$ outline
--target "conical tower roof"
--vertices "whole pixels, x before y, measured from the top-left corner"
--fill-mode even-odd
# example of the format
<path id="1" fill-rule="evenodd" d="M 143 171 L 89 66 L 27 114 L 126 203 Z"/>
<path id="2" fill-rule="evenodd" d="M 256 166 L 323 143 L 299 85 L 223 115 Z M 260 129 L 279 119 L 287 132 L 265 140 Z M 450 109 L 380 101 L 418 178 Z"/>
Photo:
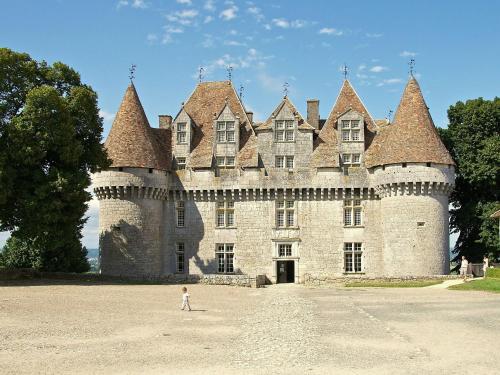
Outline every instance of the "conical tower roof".
<path id="1" fill-rule="evenodd" d="M 161 157 L 161 152 L 158 141 L 149 124 L 134 85 L 131 83 L 128 87 L 115 118 L 112 127 L 105 143 L 105 147 L 109 157 L 112 161 L 111 167 L 130 167 L 151 168 L 163 170 L 167 169 L 168 162 Z"/>
<path id="2" fill-rule="evenodd" d="M 366 153 L 365 162 L 367 168 L 379 165 L 409 162 L 425 163 L 430 162 L 438 164 L 455 164 L 440 138 L 435 127 L 417 81 L 412 75 L 406 86 L 401 100 L 395 115 L 393 124 L 386 127 L 377 134 L 371 146 Z"/>

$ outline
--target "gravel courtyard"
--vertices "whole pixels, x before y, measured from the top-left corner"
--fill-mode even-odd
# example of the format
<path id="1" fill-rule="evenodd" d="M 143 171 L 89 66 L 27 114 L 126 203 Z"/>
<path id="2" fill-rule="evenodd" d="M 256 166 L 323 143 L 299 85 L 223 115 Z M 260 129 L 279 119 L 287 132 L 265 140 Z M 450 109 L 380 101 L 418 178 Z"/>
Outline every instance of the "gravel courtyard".
<path id="1" fill-rule="evenodd" d="M 477 292 L 465 292 L 436 289 L 309 288 L 297 285 L 279 285 L 258 289 L 218 286 L 188 285 L 193 312 L 180 311 L 181 286 L 143 285 L 114 285 L 47 283 L 35 284 L 31 281 L 0 287 L 0 373 L 5 374 L 91 374 L 344 374 L 498 374 L 498 344 L 500 340 L 500 295 Z"/>

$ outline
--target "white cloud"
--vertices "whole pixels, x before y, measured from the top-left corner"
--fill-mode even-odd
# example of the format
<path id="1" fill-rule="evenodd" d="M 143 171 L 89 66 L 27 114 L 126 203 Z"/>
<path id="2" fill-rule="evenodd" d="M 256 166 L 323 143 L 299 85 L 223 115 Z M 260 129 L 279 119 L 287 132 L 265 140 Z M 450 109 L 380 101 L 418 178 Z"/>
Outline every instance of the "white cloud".
<path id="1" fill-rule="evenodd" d="M 99 112 L 99 116 L 103 118 L 103 121 L 108 122 L 114 121 L 115 113 L 111 113 L 104 110 L 100 110 Z"/>
<path id="2" fill-rule="evenodd" d="M 205 76 L 208 77 L 214 74 L 216 70 L 225 70 L 228 66 L 232 66 L 234 70 L 235 69 L 262 68 L 266 66 L 266 61 L 275 57 L 271 55 L 267 56 L 258 51 L 254 48 L 249 48 L 244 55 L 238 56 L 232 56 L 229 54 L 225 54 L 218 58 L 212 61 L 205 66 Z M 198 76 L 196 73 L 196 77 Z"/>
<path id="3" fill-rule="evenodd" d="M 367 66 L 364 64 L 362 64 L 358 66 L 358 70 L 361 71 L 365 70 Z"/>
<path id="4" fill-rule="evenodd" d="M 292 28 L 296 29 L 305 27 L 308 23 L 307 21 L 298 19 L 289 21 L 283 18 L 274 18 L 273 20 L 272 18 L 272 23 L 277 27 L 288 29 L 286 28 Z"/>
<path id="5" fill-rule="evenodd" d="M 148 8 L 149 4 L 147 3 L 143 0 L 130 0 L 132 1 L 126 0 L 119 0 L 116 7 L 118 9 L 122 7 L 125 7 L 130 5 L 133 8 L 139 9 L 143 9 Z"/>
<path id="6" fill-rule="evenodd" d="M 216 8 L 215 8 L 213 0 L 207 0 L 204 4 L 204 9 L 211 12 L 214 12 Z"/>
<path id="7" fill-rule="evenodd" d="M 247 8 L 247 12 L 251 14 L 256 20 L 258 22 L 262 21 L 265 18 L 263 14 L 262 13 L 261 9 L 255 6 L 249 6 L 251 7 Z"/>
<path id="8" fill-rule="evenodd" d="M 232 20 L 233 19 L 237 17 L 237 13 L 238 9 L 239 8 L 234 5 L 232 5 L 232 6 L 222 11 L 219 15 L 219 17 L 226 21 Z"/>
<path id="9" fill-rule="evenodd" d="M 175 13 L 179 18 L 193 18 L 197 16 L 198 15 L 198 11 L 194 9 L 187 9 L 185 10 L 179 11 Z"/>
<path id="10" fill-rule="evenodd" d="M 343 31 L 342 30 L 338 30 L 334 28 L 325 28 L 327 27 L 320 29 L 318 33 L 320 34 L 324 34 L 331 35 L 339 36 L 343 35 Z"/>
<path id="11" fill-rule="evenodd" d="M 402 79 L 398 78 L 392 78 L 390 79 L 386 79 L 378 83 L 377 86 L 380 87 L 382 86 L 395 84 L 402 83 L 403 81 Z"/>
<path id="12" fill-rule="evenodd" d="M 265 24 L 264 27 L 266 30 L 271 30 L 271 26 L 269 24 Z"/>
<path id="13" fill-rule="evenodd" d="M 177 3 L 185 5 L 192 5 L 192 1 L 190 0 L 176 0 Z"/>
<path id="14" fill-rule="evenodd" d="M 214 18 L 212 16 L 208 15 L 209 16 L 206 16 L 203 23 L 206 24 L 211 23 L 209 22 L 213 21 Z"/>
<path id="15" fill-rule="evenodd" d="M 211 34 L 204 34 L 205 38 L 202 43 L 202 47 L 206 48 L 210 48 L 214 46 L 214 42 L 213 38 Z"/>
<path id="16" fill-rule="evenodd" d="M 282 18 L 276 18 L 272 20 L 272 22 L 275 26 L 283 28 L 288 28 L 290 27 L 290 23 L 286 20 Z"/>
<path id="17" fill-rule="evenodd" d="M 127 5 L 129 4 L 127 0 L 122 0 L 118 1 L 116 8 L 117 7 L 118 9 L 125 6 L 129 6 Z"/>
<path id="18" fill-rule="evenodd" d="M 369 69 L 370 71 L 371 72 L 378 73 L 388 70 L 388 68 L 383 66 L 377 65 Z"/>
<path id="19" fill-rule="evenodd" d="M 414 57 L 419 53 L 408 51 L 404 50 L 406 51 L 401 52 L 399 55 L 399 56 L 404 57 Z"/>
<path id="20" fill-rule="evenodd" d="M 166 33 L 173 34 L 179 34 L 184 32 L 184 29 L 180 28 L 182 27 L 177 27 L 168 25 L 163 28 L 165 29 Z"/>
<path id="21" fill-rule="evenodd" d="M 383 36 L 383 34 L 381 33 L 365 33 L 366 37 L 371 38 L 379 38 Z"/>
<path id="22" fill-rule="evenodd" d="M 237 30 L 232 29 L 232 30 L 229 31 L 229 34 L 234 36 L 237 35 L 238 35 L 238 34 Z"/>
<path id="23" fill-rule="evenodd" d="M 224 45 L 229 46 L 245 46 L 248 44 L 232 40 L 227 40 L 229 41 L 224 41 Z"/>

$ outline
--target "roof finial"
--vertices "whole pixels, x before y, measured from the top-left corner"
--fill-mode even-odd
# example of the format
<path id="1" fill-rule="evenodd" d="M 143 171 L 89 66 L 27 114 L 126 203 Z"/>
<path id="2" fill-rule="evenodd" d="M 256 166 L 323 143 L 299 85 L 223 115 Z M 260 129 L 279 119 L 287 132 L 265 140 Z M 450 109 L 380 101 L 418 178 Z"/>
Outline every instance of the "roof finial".
<path id="1" fill-rule="evenodd" d="M 135 77 L 135 75 L 136 65 L 134 64 L 133 63 L 129 69 L 129 78 L 132 83 Z"/>
<path id="2" fill-rule="evenodd" d="M 228 79 L 231 83 L 232 79 L 232 74 L 233 68 L 230 64 L 226 69 L 228 73 Z"/>
<path id="3" fill-rule="evenodd" d="M 239 90 L 239 95 L 240 101 L 242 101 L 243 95 L 244 87 L 241 83 L 240 85 Z"/>
<path id="4" fill-rule="evenodd" d="M 386 117 L 390 124 L 391 121 L 391 119 L 393 112 L 393 111 L 391 108 L 388 112 L 387 117 Z"/>
<path id="5" fill-rule="evenodd" d="M 343 67 L 342 71 L 343 69 L 344 80 L 347 80 L 348 72 L 348 65 L 347 67 L 346 63 L 344 63 Z"/>
<path id="6" fill-rule="evenodd" d="M 287 97 L 288 93 L 289 84 L 288 82 L 284 82 L 283 87 L 283 93 L 285 98 Z"/>
<path id="7" fill-rule="evenodd" d="M 202 83 L 203 79 L 203 75 L 204 69 L 201 65 L 199 68 L 199 76 L 198 74 L 199 83 Z"/>
<path id="8" fill-rule="evenodd" d="M 409 66 L 409 73 L 411 77 L 414 77 L 413 72 L 414 74 L 415 60 L 413 57 L 412 60 L 411 58 L 408 64 Z"/>

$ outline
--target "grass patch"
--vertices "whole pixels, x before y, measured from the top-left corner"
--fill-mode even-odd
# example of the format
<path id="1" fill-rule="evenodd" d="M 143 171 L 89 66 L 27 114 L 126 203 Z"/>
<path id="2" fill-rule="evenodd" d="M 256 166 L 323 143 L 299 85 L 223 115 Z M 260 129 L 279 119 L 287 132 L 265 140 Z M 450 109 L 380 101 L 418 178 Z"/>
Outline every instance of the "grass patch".
<path id="1" fill-rule="evenodd" d="M 486 271 L 486 277 L 489 278 L 495 278 L 500 279 L 500 268 L 488 268 Z"/>
<path id="2" fill-rule="evenodd" d="M 466 290 L 483 291 L 487 291 L 491 292 L 500 293 L 500 279 L 496 278 L 487 278 L 485 279 L 470 281 L 462 284 L 451 286 L 447 289 L 458 290 Z"/>
<path id="3" fill-rule="evenodd" d="M 358 282 L 354 281 L 352 282 L 348 282 L 344 285 L 347 287 L 370 287 L 393 288 L 408 288 L 425 287 L 440 284 L 444 281 L 440 280 L 413 280 L 411 281 L 400 281 L 396 282 L 382 281 Z"/>

